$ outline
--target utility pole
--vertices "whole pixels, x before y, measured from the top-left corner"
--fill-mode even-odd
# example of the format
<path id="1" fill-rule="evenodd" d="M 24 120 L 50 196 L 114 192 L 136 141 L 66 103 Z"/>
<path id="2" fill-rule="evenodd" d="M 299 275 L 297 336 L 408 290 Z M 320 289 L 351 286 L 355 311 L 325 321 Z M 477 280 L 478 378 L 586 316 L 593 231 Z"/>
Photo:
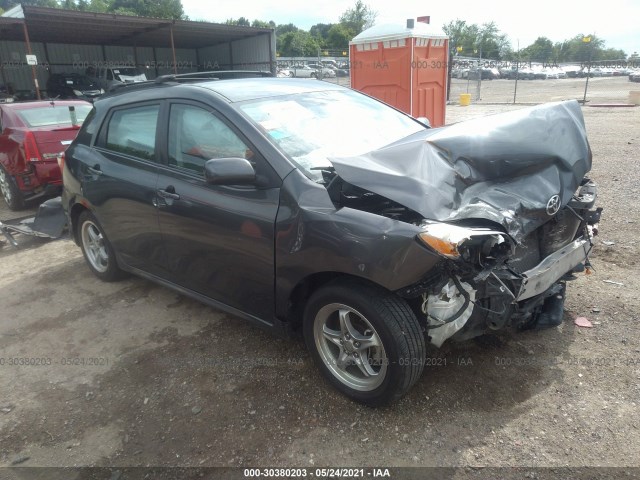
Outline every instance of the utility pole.
<path id="1" fill-rule="evenodd" d="M 517 103 L 516 102 L 516 97 L 518 81 L 519 73 L 519 63 L 520 59 L 519 44 L 519 38 L 517 41 L 518 50 L 517 51 L 516 65 L 515 84 L 514 89 L 513 104 Z"/>
<path id="2" fill-rule="evenodd" d="M 478 43 L 479 43 L 478 47 L 479 55 L 477 69 L 478 78 L 477 83 L 476 102 L 480 100 L 481 92 L 481 87 L 482 67 L 481 62 L 482 64 L 482 50 L 484 39 L 486 32 L 484 28 L 479 32 L 479 39 Z"/>
<path id="3" fill-rule="evenodd" d="M 590 43 L 587 69 L 587 73 L 584 94 L 582 104 L 585 105 L 586 103 L 586 98 L 589 80 L 590 74 L 592 54 L 593 52 L 593 45 L 591 42 L 591 35 L 583 37 L 583 42 L 586 43 Z"/>

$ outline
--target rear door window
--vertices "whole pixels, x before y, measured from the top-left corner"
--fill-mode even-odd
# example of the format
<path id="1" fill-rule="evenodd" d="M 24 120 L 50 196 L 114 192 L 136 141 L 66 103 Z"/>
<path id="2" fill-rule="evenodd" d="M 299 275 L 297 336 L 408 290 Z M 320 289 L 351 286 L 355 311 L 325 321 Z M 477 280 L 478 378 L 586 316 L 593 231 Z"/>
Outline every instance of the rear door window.
<path id="1" fill-rule="evenodd" d="M 156 161 L 156 133 L 158 118 L 160 110 L 160 105 L 145 105 L 136 107 L 117 110 L 111 115 L 107 128 L 105 147 L 109 150 L 140 158 L 147 160 Z"/>

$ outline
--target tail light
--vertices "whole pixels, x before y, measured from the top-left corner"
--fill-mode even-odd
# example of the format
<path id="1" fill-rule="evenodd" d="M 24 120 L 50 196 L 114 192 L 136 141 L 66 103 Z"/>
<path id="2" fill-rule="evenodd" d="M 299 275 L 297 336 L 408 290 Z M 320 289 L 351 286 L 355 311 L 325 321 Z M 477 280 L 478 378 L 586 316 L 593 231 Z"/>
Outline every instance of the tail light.
<path id="1" fill-rule="evenodd" d="M 30 161 L 33 162 L 42 160 L 41 155 L 36 142 L 33 132 L 26 132 L 24 140 L 24 149 L 26 161 Z"/>
<path id="2" fill-rule="evenodd" d="M 62 171 L 64 170 L 65 158 L 65 154 L 66 153 L 62 152 L 57 156 L 57 162 L 60 169 Z"/>

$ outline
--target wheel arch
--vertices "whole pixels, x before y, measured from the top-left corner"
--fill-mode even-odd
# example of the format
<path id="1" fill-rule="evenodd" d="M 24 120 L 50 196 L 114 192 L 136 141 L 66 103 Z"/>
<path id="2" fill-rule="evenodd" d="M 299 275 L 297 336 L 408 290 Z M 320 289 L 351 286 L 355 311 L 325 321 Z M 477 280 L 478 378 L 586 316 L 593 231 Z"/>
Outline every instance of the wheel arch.
<path id="1" fill-rule="evenodd" d="M 385 287 L 365 278 L 347 273 L 334 271 L 326 271 L 324 272 L 316 272 L 305 277 L 298 282 L 289 294 L 285 317 L 285 321 L 292 330 L 297 330 L 302 326 L 303 314 L 306 303 L 313 293 L 327 284 L 340 281 L 347 283 L 351 282 L 376 288 L 389 292 Z"/>
<path id="2" fill-rule="evenodd" d="M 75 203 L 69 210 L 70 232 L 75 243 L 79 246 L 80 242 L 78 234 L 78 220 L 81 214 L 85 211 L 90 211 L 87 207 L 80 203 Z"/>

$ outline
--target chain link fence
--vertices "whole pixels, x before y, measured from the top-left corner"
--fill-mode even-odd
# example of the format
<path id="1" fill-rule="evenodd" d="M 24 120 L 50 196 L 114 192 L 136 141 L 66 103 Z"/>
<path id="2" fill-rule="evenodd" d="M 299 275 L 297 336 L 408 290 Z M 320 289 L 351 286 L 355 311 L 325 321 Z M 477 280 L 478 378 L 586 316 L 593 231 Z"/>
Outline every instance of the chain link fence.
<path id="1" fill-rule="evenodd" d="M 454 62 L 451 66 L 451 76 L 449 92 L 449 103 L 458 103 L 461 94 L 470 94 L 473 102 L 484 103 L 517 103 L 525 104 L 574 99 L 588 103 L 628 103 L 632 96 L 629 92 L 640 89 L 636 75 L 640 72 L 640 60 L 634 61 L 618 60 L 598 62 L 563 64 L 546 64 L 526 62 L 508 62 L 484 61 L 476 59 L 462 59 Z"/>
<path id="2" fill-rule="evenodd" d="M 621 104 L 634 102 L 640 93 L 632 93 L 640 91 L 640 59 L 564 64 L 547 64 L 527 62 L 505 62 L 457 57 L 451 65 L 440 67 L 449 69 L 448 101 L 450 105 L 460 103 L 460 94 L 469 94 L 472 103 L 494 103 L 533 104 L 574 99 L 589 104 Z M 297 66 L 306 65 L 327 67 L 334 70 L 336 66 L 342 67 L 342 73 L 335 75 L 327 75 L 324 68 L 314 77 L 345 86 L 350 86 L 349 63 L 346 51 L 331 51 L 308 57 L 286 57 L 278 58 L 278 66 L 281 71 Z"/>

